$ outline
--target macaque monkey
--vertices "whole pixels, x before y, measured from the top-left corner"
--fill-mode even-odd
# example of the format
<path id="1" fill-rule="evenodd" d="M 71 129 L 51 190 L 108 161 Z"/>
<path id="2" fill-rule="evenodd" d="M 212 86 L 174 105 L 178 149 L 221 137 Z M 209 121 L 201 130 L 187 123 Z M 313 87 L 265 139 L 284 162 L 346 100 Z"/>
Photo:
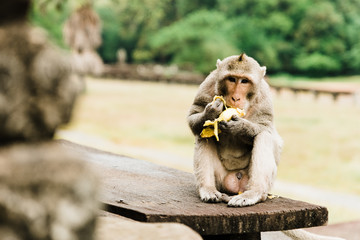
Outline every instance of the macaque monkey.
<path id="1" fill-rule="evenodd" d="M 201 200 L 205 202 L 223 202 L 225 194 L 229 206 L 240 207 L 252 205 L 265 200 L 276 176 L 282 145 L 282 141 L 273 124 L 273 109 L 269 86 L 264 79 L 267 67 L 261 67 L 257 61 L 245 54 L 238 56 L 231 56 L 217 62 L 215 71 L 211 72 L 201 85 L 190 109 L 188 117 L 188 123 L 195 137 L 194 171 Z M 204 138 L 200 136 L 205 120 L 215 120 L 225 108 L 224 103 L 219 99 L 213 100 L 215 96 L 223 96 L 228 107 L 239 108 L 245 111 L 245 117 L 233 116 L 229 122 L 219 122 L 220 133 L 218 142 L 215 138 Z M 238 195 L 229 197 L 225 193 Z"/>
<path id="2" fill-rule="evenodd" d="M 238 56 L 229 56 L 222 61 L 218 60 L 216 64 L 217 68 L 208 76 L 200 86 L 189 112 L 188 121 L 190 127 L 195 136 L 194 171 L 201 200 L 205 202 L 218 202 L 223 201 L 228 202 L 228 206 L 237 207 L 249 206 L 265 200 L 272 185 L 276 174 L 283 142 L 276 130 L 273 123 L 273 109 L 269 87 L 264 78 L 267 67 L 262 67 L 252 58 L 244 54 Z M 224 109 L 224 103 L 219 97 L 213 102 L 214 96 L 223 96 L 228 107 L 239 108 L 245 111 L 244 118 L 234 114 L 230 121 L 219 121 L 219 142 L 215 137 L 203 138 L 200 135 L 206 120 L 215 120 Z M 281 232 L 292 239 L 333 240 L 344 240 L 341 238 L 316 235 L 301 229 L 283 231 Z"/>

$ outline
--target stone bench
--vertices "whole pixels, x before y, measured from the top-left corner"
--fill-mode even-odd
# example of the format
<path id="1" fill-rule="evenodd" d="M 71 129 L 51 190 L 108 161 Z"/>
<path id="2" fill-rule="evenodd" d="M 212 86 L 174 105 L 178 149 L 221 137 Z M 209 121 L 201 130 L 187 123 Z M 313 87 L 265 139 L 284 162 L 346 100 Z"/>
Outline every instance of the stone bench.
<path id="1" fill-rule="evenodd" d="M 81 154 L 86 160 L 94 165 L 98 171 L 103 185 L 103 189 L 100 199 L 105 205 L 106 211 L 131 219 L 143 222 L 173 222 L 185 224 L 197 232 L 205 239 L 261 239 L 261 232 L 270 231 L 277 231 L 326 225 L 328 218 L 328 210 L 324 207 L 281 197 L 267 200 L 253 206 L 241 208 L 230 208 L 224 203 L 202 203 L 198 196 L 193 174 L 162 166 L 144 161 L 97 150 L 72 143 L 61 139 L 59 143 L 71 150 Z"/>

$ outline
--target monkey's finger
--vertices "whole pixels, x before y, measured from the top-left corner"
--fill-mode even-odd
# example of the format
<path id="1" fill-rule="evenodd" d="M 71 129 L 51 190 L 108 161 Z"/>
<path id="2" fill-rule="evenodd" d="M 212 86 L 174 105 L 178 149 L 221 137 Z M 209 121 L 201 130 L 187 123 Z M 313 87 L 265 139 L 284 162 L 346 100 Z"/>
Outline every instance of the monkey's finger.
<path id="1" fill-rule="evenodd" d="M 219 108 L 221 107 L 221 109 L 224 105 L 223 101 L 220 99 L 216 99 L 213 104 L 214 107 Z"/>
<path id="2" fill-rule="evenodd" d="M 222 121 L 218 123 L 218 127 L 222 132 L 226 132 L 226 131 L 229 127 L 227 122 L 223 121 Z"/>
<path id="3" fill-rule="evenodd" d="M 239 121 L 240 120 L 240 116 L 236 115 L 232 115 L 231 120 L 234 121 Z"/>
<path id="4" fill-rule="evenodd" d="M 207 104 L 206 109 L 207 111 L 216 112 L 218 114 L 220 114 L 222 111 L 224 106 L 222 102 L 220 100 L 216 100 L 216 102 Z"/>
<path id="5" fill-rule="evenodd" d="M 231 199 L 231 197 L 224 193 L 222 193 L 222 197 L 221 198 L 223 202 L 228 203 Z"/>

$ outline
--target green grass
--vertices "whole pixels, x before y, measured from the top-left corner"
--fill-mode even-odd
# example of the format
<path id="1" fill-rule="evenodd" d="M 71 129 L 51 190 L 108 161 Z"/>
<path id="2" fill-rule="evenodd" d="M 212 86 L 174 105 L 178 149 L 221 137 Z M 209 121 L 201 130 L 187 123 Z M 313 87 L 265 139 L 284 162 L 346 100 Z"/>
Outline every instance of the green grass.
<path id="1" fill-rule="evenodd" d="M 87 79 L 87 90 L 79 99 L 76 105 L 72 122 L 63 129 L 87 134 L 84 138 L 76 141 L 85 144 L 111 151 L 148 160 L 187 171 L 192 171 L 192 159 L 194 144 L 194 139 L 187 125 L 186 118 L 188 110 L 197 91 L 197 86 L 192 86 L 149 82 Z M 349 97 L 342 97 L 335 104 L 330 96 L 321 96 L 316 102 L 311 94 L 301 94 L 296 97 L 289 92 L 284 91 L 279 96 L 274 94 L 275 118 L 276 126 L 285 143 L 281 161 L 278 171 L 278 179 L 286 181 L 310 185 L 324 189 L 360 195 L 360 126 L 360 106 L 356 107 Z M 90 143 L 86 137 L 88 135 L 107 140 L 108 144 Z M 359 78 L 350 79 L 351 83 L 359 84 Z M 276 81 L 283 81 L 281 77 L 272 79 Z M 160 157 L 156 153 L 167 153 Z"/>

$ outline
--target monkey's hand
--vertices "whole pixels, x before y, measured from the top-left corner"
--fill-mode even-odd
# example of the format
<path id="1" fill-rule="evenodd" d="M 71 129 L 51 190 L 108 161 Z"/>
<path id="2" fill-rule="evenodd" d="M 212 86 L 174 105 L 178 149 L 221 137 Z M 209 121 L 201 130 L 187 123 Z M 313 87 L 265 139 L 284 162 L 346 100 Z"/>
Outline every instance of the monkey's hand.
<path id="1" fill-rule="evenodd" d="M 260 126 L 259 125 L 249 121 L 249 120 L 234 115 L 231 120 L 227 122 L 223 121 L 219 123 L 219 128 L 223 135 L 225 135 L 229 134 L 229 135 L 241 137 L 241 138 L 252 139 L 262 130 Z"/>
<path id="2" fill-rule="evenodd" d="M 217 118 L 223 111 L 224 105 L 223 101 L 220 99 L 216 99 L 216 100 L 206 105 L 205 110 L 205 118 L 208 120 L 213 120 Z"/>
<path id="3" fill-rule="evenodd" d="M 243 123 L 244 119 L 236 115 L 233 115 L 229 121 L 220 121 L 219 124 L 219 129 L 221 130 L 222 134 L 236 134 L 239 130 L 239 133 L 242 129 L 244 124 Z"/>

